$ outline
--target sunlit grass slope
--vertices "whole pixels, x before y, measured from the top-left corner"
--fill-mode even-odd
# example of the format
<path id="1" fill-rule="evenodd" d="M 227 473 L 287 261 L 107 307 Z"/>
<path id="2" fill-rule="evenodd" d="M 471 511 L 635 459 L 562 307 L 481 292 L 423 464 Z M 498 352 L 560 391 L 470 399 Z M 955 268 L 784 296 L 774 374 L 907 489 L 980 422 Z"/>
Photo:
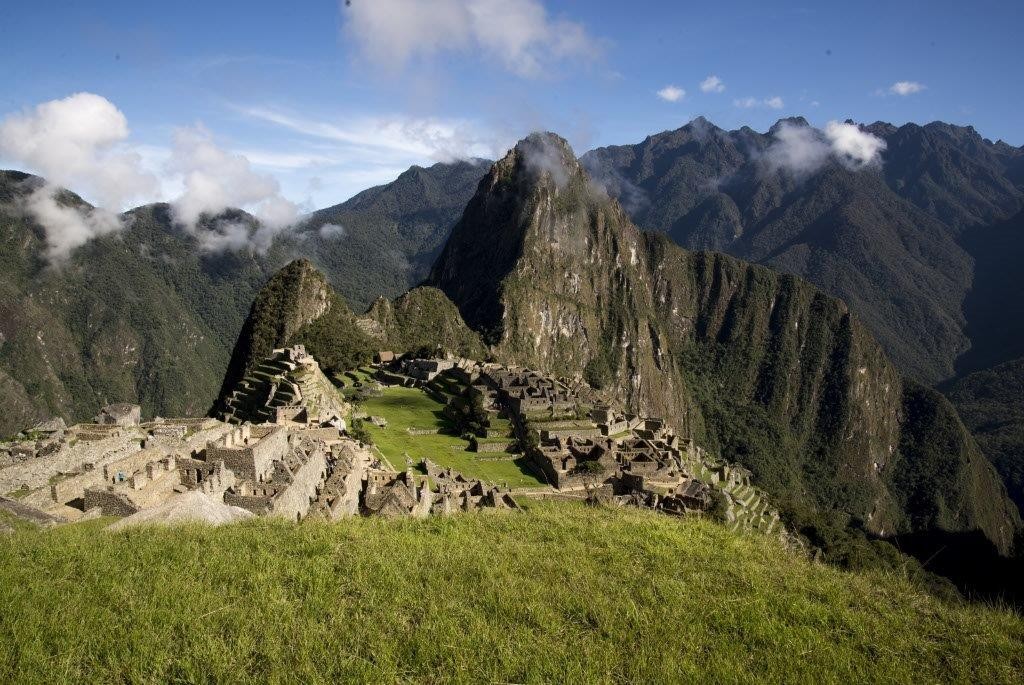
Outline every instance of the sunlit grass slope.
<path id="1" fill-rule="evenodd" d="M 579 504 L 533 504 L 525 513 L 495 512 L 424 521 L 355 519 L 333 524 L 258 521 L 221 528 L 151 529 L 109 534 L 90 523 L 45 532 L 20 529 L 0 540 L 0 682 L 338 682 L 764 682 L 1012 682 L 1024 670 L 1024 620 L 1009 611 L 979 606 L 944 604 L 891 575 L 852 575 L 796 558 L 766 539 L 734 534 L 711 522 L 673 519 L 639 511 L 589 509 Z"/>

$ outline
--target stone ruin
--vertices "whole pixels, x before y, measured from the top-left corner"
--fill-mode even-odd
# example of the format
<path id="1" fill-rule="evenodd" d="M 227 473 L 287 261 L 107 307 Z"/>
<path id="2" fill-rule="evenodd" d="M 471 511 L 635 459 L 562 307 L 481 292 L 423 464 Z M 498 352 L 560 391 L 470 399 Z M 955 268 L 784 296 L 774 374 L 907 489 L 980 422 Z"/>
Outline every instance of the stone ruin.
<path id="1" fill-rule="evenodd" d="M 0 498 L 0 505 L 22 518 L 58 524 L 98 516 L 130 517 L 141 522 L 210 515 L 213 521 L 238 519 L 237 511 L 298 521 L 310 517 L 333 519 L 357 515 L 416 516 L 478 510 L 485 507 L 517 508 L 508 491 L 431 467 L 435 476 L 393 471 L 365 446 L 349 437 L 333 418 L 339 406 L 329 401 L 300 405 L 304 412 L 279 411 L 297 405 L 266 403 L 274 412 L 266 422 L 234 424 L 211 418 L 154 419 L 143 423 L 136 405 L 111 405 L 100 413 L 104 422 L 66 426 L 59 420 L 38 425 L 3 448 L 20 456 L 0 464 L 0 493 L 11 493 L 18 499 Z M 303 350 L 294 348 L 277 352 L 275 357 L 309 369 L 320 370 L 305 359 Z M 307 400 L 318 396 L 300 384 L 298 397 Z"/>
<path id="2" fill-rule="evenodd" d="M 229 423 L 302 422 L 329 423 L 339 428 L 344 428 L 344 418 L 351 409 L 321 370 L 315 358 L 308 354 L 302 344 L 275 350 L 238 383 L 223 401 L 223 408 L 218 418 Z"/>

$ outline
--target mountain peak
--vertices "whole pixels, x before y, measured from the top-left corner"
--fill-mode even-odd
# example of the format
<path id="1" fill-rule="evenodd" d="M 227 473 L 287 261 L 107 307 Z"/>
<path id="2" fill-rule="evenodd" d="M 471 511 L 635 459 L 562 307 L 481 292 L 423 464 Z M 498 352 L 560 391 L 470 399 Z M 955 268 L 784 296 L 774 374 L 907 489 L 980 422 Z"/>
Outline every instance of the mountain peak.
<path id="1" fill-rule="evenodd" d="M 769 130 L 769 135 L 773 135 L 784 126 L 810 127 L 810 123 L 802 116 L 796 116 L 792 117 L 787 117 L 779 119 Z"/>
<path id="2" fill-rule="evenodd" d="M 556 187 L 561 188 L 574 176 L 584 172 L 568 142 L 560 136 L 551 132 L 533 132 L 518 142 L 492 170 L 500 178 L 509 178 L 524 170 L 531 182 L 542 181 L 546 178 L 550 178 Z"/>

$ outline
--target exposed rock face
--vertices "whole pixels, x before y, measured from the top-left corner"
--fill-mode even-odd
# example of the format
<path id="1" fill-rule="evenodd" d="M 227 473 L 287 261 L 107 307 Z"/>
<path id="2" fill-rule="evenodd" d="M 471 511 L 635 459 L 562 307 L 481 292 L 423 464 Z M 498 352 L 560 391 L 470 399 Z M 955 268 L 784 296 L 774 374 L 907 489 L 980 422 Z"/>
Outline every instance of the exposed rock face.
<path id="1" fill-rule="evenodd" d="M 163 504 L 143 510 L 121 519 L 107 526 L 107 530 L 115 531 L 145 525 L 174 525 L 202 523 L 216 526 L 254 518 L 254 514 L 242 508 L 225 504 L 200 491 L 191 491 L 173 497 Z"/>
<path id="2" fill-rule="evenodd" d="M 555 375 L 585 374 L 590 382 L 610 389 L 628 406 L 643 415 L 663 415 L 720 448 L 725 458 L 745 463 L 779 500 L 843 512 L 877 533 L 933 527 L 957 530 L 980 528 L 1005 551 L 1018 520 L 992 470 L 977 454 L 954 412 L 928 389 L 914 388 L 935 401 L 936 424 L 926 428 L 907 412 L 903 381 L 878 345 L 842 302 L 829 297 L 802 280 L 718 254 L 685 252 L 663 236 L 639 232 L 620 207 L 589 179 L 565 141 L 551 134 L 535 134 L 519 144 L 486 175 L 433 269 L 429 282 L 453 299 L 468 324 L 483 334 L 502 362 L 531 366 Z M 944 468 L 955 475 L 940 481 L 930 476 L 934 445 L 903 439 L 907 431 L 938 431 L 938 423 L 955 437 L 944 446 Z M 911 509 L 932 512 L 923 518 L 911 515 Z M 986 492 L 980 500 L 965 493 Z"/>

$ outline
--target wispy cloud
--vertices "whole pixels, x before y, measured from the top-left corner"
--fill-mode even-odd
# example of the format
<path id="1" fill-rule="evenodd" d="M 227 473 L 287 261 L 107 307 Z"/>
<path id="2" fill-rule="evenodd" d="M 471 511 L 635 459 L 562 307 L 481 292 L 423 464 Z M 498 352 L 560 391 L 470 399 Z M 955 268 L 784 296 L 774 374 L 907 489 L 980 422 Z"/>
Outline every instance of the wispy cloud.
<path id="1" fill-rule="evenodd" d="M 762 98 L 748 97 L 737 99 L 733 101 L 734 106 L 745 109 L 756 108 L 766 108 L 778 110 L 785 106 L 784 101 L 780 96 L 772 96 L 770 97 Z"/>
<path id="2" fill-rule="evenodd" d="M 685 90 L 674 85 L 668 85 L 656 92 L 657 96 L 661 99 L 668 102 L 677 102 L 683 99 L 686 94 Z"/>
<path id="3" fill-rule="evenodd" d="M 926 85 L 913 81 L 898 81 L 890 86 L 888 90 L 889 93 L 901 96 L 905 96 L 921 92 L 926 89 Z"/>
<path id="4" fill-rule="evenodd" d="M 710 75 L 700 83 L 700 90 L 705 93 L 720 93 L 724 92 L 726 88 L 722 80 L 717 75 Z"/>
<path id="5" fill-rule="evenodd" d="M 602 42 L 591 36 L 582 24 L 567 19 L 550 17 L 544 4 L 538 0 L 398 0 L 373 0 L 342 3 L 346 32 L 368 60 L 396 72 L 413 60 L 423 60 L 445 52 L 473 52 L 498 63 L 511 72 L 523 77 L 534 78 L 542 76 L 555 64 L 571 60 L 591 61 L 602 53 Z"/>
<path id="6" fill-rule="evenodd" d="M 285 128 L 293 132 L 354 148 L 385 153 L 406 158 L 433 159 L 440 161 L 494 155 L 495 149 L 490 134 L 473 122 L 464 120 L 429 118 L 414 118 L 401 116 L 357 117 L 346 118 L 344 125 L 295 115 L 270 106 L 236 107 L 240 112 L 250 117 Z"/>
<path id="7" fill-rule="evenodd" d="M 170 199 L 178 223 L 207 249 L 267 249 L 276 234 L 290 226 L 298 216 L 299 206 L 285 198 L 275 177 L 256 169 L 247 155 L 225 149 L 215 142 L 212 134 L 200 125 L 176 130 L 171 146 L 134 144 L 130 139 L 127 118 L 111 101 L 94 93 L 77 93 L 65 98 L 42 103 L 33 109 L 9 115 L 0 122 L 0 155 L 45 178 L 20 203 L 21 209 L 36 220 L 45 232 L 48 258 L 57 264 L 90 239 L 120 231 L 125 227 L 118 214 L 132 202 Z M 259 159 L 263 164 L 296 168 L 317 158 L 269 153 Z M 240 208 L 253 213 L 260 220 L 258 225 L 212 219 L 228 208 Z M 67 203 L 59 194 L 61 185 L 83 195 L 97 206 Z"/>

